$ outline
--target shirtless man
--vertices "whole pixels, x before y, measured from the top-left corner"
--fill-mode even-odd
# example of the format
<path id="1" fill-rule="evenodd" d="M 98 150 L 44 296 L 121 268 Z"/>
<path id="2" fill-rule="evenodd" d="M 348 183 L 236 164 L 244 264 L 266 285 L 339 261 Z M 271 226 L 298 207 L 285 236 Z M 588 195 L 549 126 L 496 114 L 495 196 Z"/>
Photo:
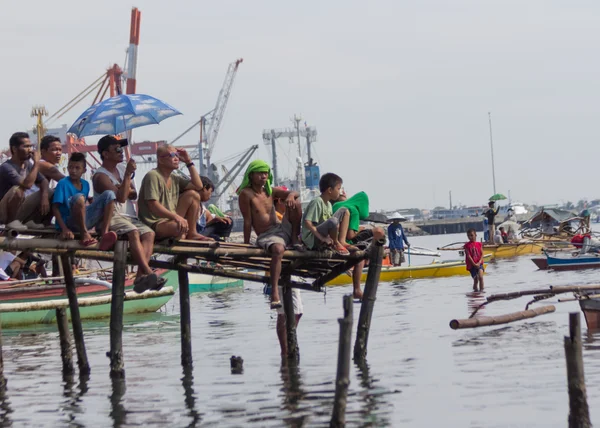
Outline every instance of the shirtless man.
<path id="1" fill-rule="evenodd" d="M 62 154 L 62 145 L 60 140 L 58 137 L 47 135 L 42 138 L 40 145 L 40 150 L 41 158 L 39 164 L 39 172 L 46 177 L 49 182 L 49 187 L 52 188 L 56 187 L 56 183 L 66 176 L 58 170 L 58 165 L 60 162 Z"/>
<path id="2" fill-rule="evenodd" d="M 271 187 L 272 175 L 269 165 L 265 162 L 260 160 L 255 160 L 247 167 L 242 184 L 238 190 L 239 198 L 239 205 L 244 221 L 244 243 L 249 244 L 252 227 L 257 235 L 256 245 L 268 251 L 272 257 L 270 267 L 271 297 L 271 309 L 282 309 L 278 285 L 281 272 L 281 266 L 284 250 L 290 245 L 295 247 L 300 245 L 298 238 L 302 213 L 301 206 L 298 200 L 298 193 Z M 275 199 L 284 200 L 287 210 L 282 222 L 278 222 L 273 201 Z"/>

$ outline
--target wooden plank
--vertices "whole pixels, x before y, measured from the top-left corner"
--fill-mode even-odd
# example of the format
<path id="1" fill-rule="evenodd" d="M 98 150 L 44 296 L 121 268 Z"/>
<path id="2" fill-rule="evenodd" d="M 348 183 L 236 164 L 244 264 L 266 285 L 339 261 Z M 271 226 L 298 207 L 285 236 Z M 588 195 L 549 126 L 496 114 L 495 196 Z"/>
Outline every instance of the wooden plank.
<path id="1" fill-rule="evenodd" d="M 537 308 L 498 316 L 488 316 L 463 319 L 455 319 L 450 322 L 450 327 L 454 329 L 475 328 L 483 326 L 487 326 L 504 324 L 534 317 L 545 314 L 550 313 L 555 311 L 555 306 L 551 305 L 548 305 Z"/>

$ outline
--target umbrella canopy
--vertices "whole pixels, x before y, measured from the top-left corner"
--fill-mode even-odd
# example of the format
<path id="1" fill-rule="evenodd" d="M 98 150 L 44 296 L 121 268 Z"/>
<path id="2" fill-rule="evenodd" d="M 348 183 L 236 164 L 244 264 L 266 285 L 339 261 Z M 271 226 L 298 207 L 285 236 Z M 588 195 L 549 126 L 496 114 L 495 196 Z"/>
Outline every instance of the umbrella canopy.
<path id="1" fill-rule="evenodd" d="M 370 212 L 368 217 L 364 220 L 368 222 L 381 223 L 387 223 L 388 219 L 388 218 L 385 214 L 374 212 Z"/>
<path id="2" fill-rule="evenodd" d="M 508 198 L 502 194 L 498 193 L 496 194 L 495 194 L 489 198 L 489 201 L 496 201 L 505 200 Z"/>
<path id="3" fill-rule="evenodd" d="M 182 113 L 166 103 L 148 95 L 138 94 L 131 94 L 112 97 L 87 109 L 80 116 L 67 132 L 76 135 L 80 138 L 85 136 L 110 134 L 115 135 L 135 128 L 158 123 L 172 116 Z"/>

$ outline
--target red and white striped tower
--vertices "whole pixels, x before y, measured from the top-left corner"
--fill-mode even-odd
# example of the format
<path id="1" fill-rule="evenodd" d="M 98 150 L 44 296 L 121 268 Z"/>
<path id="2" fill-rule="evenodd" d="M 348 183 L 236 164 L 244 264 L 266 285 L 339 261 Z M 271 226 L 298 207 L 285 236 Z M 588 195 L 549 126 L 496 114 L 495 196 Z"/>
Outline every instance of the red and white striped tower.
<path id="1" fill-rule="evenodd" d="M 133 8 L 131 14 L 130 39 L 130 44 L 128 50 L 127 73 L 126 90 L 126 94 L 136 94 L 136 80 L 137 58 L 137 54 L 140 38 L 140 29 L 141 13 L 137 8 Z"/>

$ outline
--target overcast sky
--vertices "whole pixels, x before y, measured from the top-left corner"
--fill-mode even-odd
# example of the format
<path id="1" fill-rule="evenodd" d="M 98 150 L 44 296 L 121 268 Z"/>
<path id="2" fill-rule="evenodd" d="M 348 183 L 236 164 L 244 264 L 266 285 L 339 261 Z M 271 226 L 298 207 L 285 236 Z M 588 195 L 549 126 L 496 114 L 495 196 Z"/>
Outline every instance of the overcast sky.
<path id="1" fill-rule="evenodd" d="M 0 147 L 6 147 L 11 133 L 32 127 L 30 112 L 33 104 L 44 104 L 52 114 L 104 72 L 113 62 L 122 65 L 128 43 L 131 6 L 138 6 L 142 13 L 137 92 L 154 95 L 180 109 L 185 114 L 134 132 L 135 140 L 171 140 L 213 107 L 229 62 L 243 57 L 213 158 L 218 160 L 260 143 L 258 157 L 271 160 L 262 140 L 262 129 L 292 126 L 289 119 L 296 112 L 319 131 L 315 157 L 324 172 L 338 172 L 350 194 L 363 189 L 370 195 L 372 209 L 412 207 L 430 208 L 448 204 L 448 191 L 452 191 L 454 204 L 482 204 L 492 193 L 488 111 L 492 112 L 497 191 L 524 202 L 539 204 L 600 197 L 599 148 L 600 60 L 598 54 L 600 3 L 589 1 L 378 1 L 328 0 L 296 2 L 268 1 L 182 1 L 146 0 L 131 4 L 118 0 L 91 3 L 78 1 L 1 1 L 0 26 L 2 66 L 0 85 Z M 57 123 L 71 124 L 88 105 L 81 104 Z M 294 152 L 283 139 L 281 164 L 287 168 Z M 195 144 L 197 135 L 191 133 L 184 143 Z"/>

